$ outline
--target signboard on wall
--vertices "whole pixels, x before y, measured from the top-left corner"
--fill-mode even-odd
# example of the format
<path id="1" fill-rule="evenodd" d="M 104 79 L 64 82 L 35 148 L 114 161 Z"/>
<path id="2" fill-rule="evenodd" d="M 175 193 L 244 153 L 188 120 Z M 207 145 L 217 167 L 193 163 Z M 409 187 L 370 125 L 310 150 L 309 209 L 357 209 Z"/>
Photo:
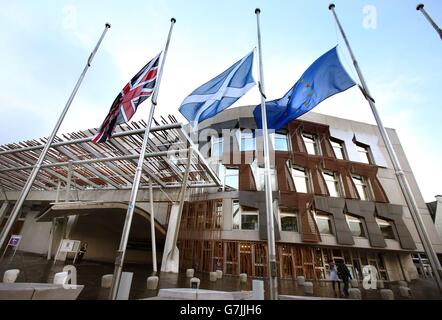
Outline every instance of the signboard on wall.
<path id="1" fill-rule="evenodd" d="M 14 247 L 18 247 L 21 240 L 21 235 L 11 235 L 11 237 L 9 241 L 8 245 Z"/>
<path id="2" fill-rule="evenodd" d="M 77 241 L 73 240 L 63 239 L 61 244 L 60 247 L 60 252 L 72 252 L 76 250 L 74 250 L 75 242 Z"/>
<path id="3" fill-rule="evenodd" d="M 6 246 L 1 258 L 2 258 L 5 256 L 6 252 L 9 247 L 13 247 L 14 248 L 14 252 L 12 257 L 14 257 L 20 243 L 22 236 L 20 235 L 11 235 L 10 239 L 7 245 Z"/>
<path id="4" fill-rule="evenodd" d="M 60 242 L 57 252 L 54 258 L 54 265 L 57 260 L 60 260 L 65 261 L 66 258 L 68 253 L 73 253 L 74 255 L 73 263 L 75 263 L 80 247 L 81 241 L 77 240 L 63 239 Z"/>

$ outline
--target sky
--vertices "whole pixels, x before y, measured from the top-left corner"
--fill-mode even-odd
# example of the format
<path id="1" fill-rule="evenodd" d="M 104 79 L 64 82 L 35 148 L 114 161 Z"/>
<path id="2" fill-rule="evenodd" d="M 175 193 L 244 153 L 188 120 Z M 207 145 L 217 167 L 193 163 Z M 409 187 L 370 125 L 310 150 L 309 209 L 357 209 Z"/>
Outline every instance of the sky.
<path id="1" fill-rule="evenodd" d="M 95 128 L 101 124 L 117 94 L 136 72 L 164 48 L 172 16 L 176 19 L 158 98 L 157 114 L 173 114 L 181 121 L 186 121 L 177 111 L 183 99 L 195 89 L 223 71 L 257 46 L 255 7 L 261 8 L 261 21 L 264 73 L 267 97 L 271 99 L 280 98 L 294 84 L 309 65 L 321 55 L 336 45 L 343 64 L 353 79 L 357 77 L 344 43 L 339 34 L 328 6 L 329 1 L 258 0 L 226 1 L 191 0 L 137 1 L 68 1 L 0 0 L 0 144 L 10 143 L 49 136 L 91 52 L 103 30 L 106 21 L 112 25 L 103 41 L 60 129 L 60 133 Z M 442 156 L 442 105 L 442 42 L 435 31 L 421 13 L 415 10 L 418 0 L 360 1 L 340 1 L 335 1 L 337 13 L 346 32 L 385 126 L 396 129 L 426 202 L 434 201 L 434 195 L 442 193 L 442 171 L 440 167 Z M 375 124 L 369 107 L 358 89 L 354 87 L 321 103 L 314 111 L 321 113 Z M 442 26 L 442 0 L 425 0 L 425 10 Z M 259 93 L 256 86 L 231 107 L 260 103 Z M 145 119 L 151 103 L 145 101 L 139 108 L 133 120 Z M 257 63 L 253 75 L 258 79 Z"/>

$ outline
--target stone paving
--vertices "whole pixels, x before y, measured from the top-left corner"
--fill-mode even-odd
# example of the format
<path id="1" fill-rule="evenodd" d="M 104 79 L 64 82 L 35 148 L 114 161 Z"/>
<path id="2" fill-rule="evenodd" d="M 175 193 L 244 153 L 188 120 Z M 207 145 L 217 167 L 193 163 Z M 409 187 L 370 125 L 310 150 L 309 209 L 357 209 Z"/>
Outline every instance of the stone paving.
<path id="1" fill-rule="evenodd" d="M 6 257 L 0 262 L 0 275 L 2 276 L 5 270 L 16 268 L 22 270 L 16 282 L 32 282 L 51 283 L 56 272 L 61 272 L 65 263 L 57 262 L 54 266 L 52 261 L 47 261 L 45 256 L 17 253 L 14 258 Z M 113 264 L 96 262 L 85 260 L 76 265 L 77 271 L 77 283 L 85 286 L 78 299 L 95 300 L 103 300 L 108 298 L 109 290 L 101 288 L 101 275 L 113 273 Z M 158 295 L 158 290 L 146 290 L 146 278 L 152 274 L 151 266 L 136 264 L 126 264 L 123 271 L 134 272 L 130 295 L 130 299 L 138 299 L 154 297 Z M 252 278 L 247 279 L 247 283 L 241 283 L 239 277 L 224 275 L 222 279 L 213 282 L 209 282 L 209 274 L 196 272 L 195 276 L 201 279 L 200 289 L 227 291 L 252 291 Z M 419 279 L 412 281 L 409 285 L 412 292 L 412 299 L 442 299 L 442 295 L 439 292 L 434 282 L 430 280 Z M 164 273 L 159 273 L 159 288 L 189 288 L 189 279 L 182 272 L 178 274 Z M 305 296 L 303 287 L 297 285 L 296 280 L 286 279 L 280 279 L 278 286 L 279 294 L 284 295 Z M 328 281 L 313 281 L 315 297 L 335 298 L 331 285 Z M 362 299 L 380 299 L 379 290 L 364 290 L 360 284 Z M 385 287 L 393 290 L 396 299 L 410 299 L 400 297 L 397 283 L 386 283 Z M 264 281 L 264 288 L 265 292 L 268 299 L 268 281 Z M 72 262 L 68 260 L 66 264 Z"/>

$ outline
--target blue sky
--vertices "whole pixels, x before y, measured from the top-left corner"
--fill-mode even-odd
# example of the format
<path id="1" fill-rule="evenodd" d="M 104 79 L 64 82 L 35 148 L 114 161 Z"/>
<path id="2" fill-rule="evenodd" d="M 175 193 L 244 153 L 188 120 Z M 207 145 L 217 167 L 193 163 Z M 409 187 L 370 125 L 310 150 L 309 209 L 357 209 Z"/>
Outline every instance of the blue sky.
<path id="1" fill-rule="evenodd" d="M 0 106 L 2 113 L 0 120 L 0 144 L 47 136 L 51 131 L 90 53 L 108 20 L 112 25 L 73 103 L 60 132 L 70 132 L 99 126 L 118 92 L 137 71 L 163 48 L 172 16 L 177 19 L 173 34 L 158 100 L 158 114 L 172 113 L 184 121 L 177 110 L 183 99 L 193 90 L 234 63 L 257 45 L 254 9 L 260 6 L 265 79 L 267 95 L 270 99 L 281 97 L 316 58 L 338 43 L 342 62 L 354 79 L 357 79 L 328 7 L 329 1 L 254 1 L 250 0 L 236 1 L 16 1 L 0 0 Z M 386 126 L 396 128 L 426 201 L 433 201 L 433 195 L 442 193 L 440 162 L 442 155 L 441 140 L 442 98 L 442 42 L 421 13 L 414 10 L 418 0 L 360 1 L 342 1 L 335 1 L 338 13 Z M 357 89 L 353 88 L 322 103 L 314 111 L 351 119 L 374 123 L 369 107 Z M 442 1 L 426 0 L 425 7 L 435 21 L 442 25 Z M 258 104 L 259 96 L 256 87 L 234 105 Z M 146 116 L 149 103 L 145 102 L 139 109 L 133 120 L 139 120 Z M 366 22 L 374 22 L 367 28 Z"/>

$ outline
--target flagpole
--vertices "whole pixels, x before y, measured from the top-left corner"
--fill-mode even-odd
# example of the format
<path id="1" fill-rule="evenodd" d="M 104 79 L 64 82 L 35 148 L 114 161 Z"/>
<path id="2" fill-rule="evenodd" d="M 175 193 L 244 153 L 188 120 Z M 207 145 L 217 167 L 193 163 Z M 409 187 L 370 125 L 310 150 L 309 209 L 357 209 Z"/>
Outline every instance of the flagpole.
<path id="1" fill-rule="evenodd" d="M 416 10 L 421 11 L 422 13 L 425 17 L 430 23 L 433 27 L 438 33 L 442 41 L 442 30 L 434 21 L 429 15 L 424 8 L 424 5 L 422 4 L 418 4 L 416 8 Z"/>
<path id="2" fill-rule="evenodd" d="M 151 100 L 151 106 L 146 125 L 142 146 L 140 150 L 140 154 L 135 174 L 129 202 L 124 226 L 116 259 L 112 285 L 110 292 L 110 299 L 115 300 L 117 296 L 126 250 L 129 235 L 136 202 L 145 154 L 150 132 L 153 116 L 157 102 L 157 98 L 165 62 L 168 50 L 173 27 L 176 22 L 176 18 L 172 18 L 168 36 L 160 69 L 159 72 L 157 82 Z"/>
<path id="3" fill-rule="evenodd" d="M 22 206 L 35 180 L 46 155 L 51 146 L 60 127 L 81 84 L 86 73 L 89 68 L 94 57 L 106 33 L 111 26 L 109 23 L 105 23 L 105 28 L 95 47 L 88 58 L 87 62 L 71 94 L 67 101 L 65 106 L 53 130 L 44 147 L 25 184 L 11 212 L 10 216 L 5 225 L 0 235 L 0 247 L 2 247 L 12 227 L 16 220 Z"/>
<path id="4" fill-rule="evenodd" d="M 388 153 L 391 159 L 395 172 L 397 178 L 411 215 L 422 243 L 424 249 L 429 259 L 439 290 L 442 292 L 441 271 L 441 267 L 437 255 L 432 246 L 431 242 L 419 211 L 418 206 L 405 175 L 386 130 L 381 120 L 374 101 L 370 93 L 357 61 L 350 46 L 347 38 L 334 9 L 335 5 L 330 3 L 329 8 L 332 12 L 342 36 L 345 42 L 362 85 L 364 93 L 373 113 L 375 119 Z"/>
<path id="5" fill-rule="evenodd" d="M 257 19 L 258 46 L 259 60 L 260 89 L 261 97 L 261 110 L 262 118 L 263 140 L 264 144 L 265 184 L 266 209 L 267 217 L 268 257 L 270 300 L 278 300 L 278 285 L 277 278 L 276 255 L 274 224 L 273 201 L 271 184 L 270 171 L 269 144 L 266 111 L 266 102 L 264 81 L 262 57 L 260 22 L 259 18 L 261 10 L 256 7 L 255 12 Z"/>

